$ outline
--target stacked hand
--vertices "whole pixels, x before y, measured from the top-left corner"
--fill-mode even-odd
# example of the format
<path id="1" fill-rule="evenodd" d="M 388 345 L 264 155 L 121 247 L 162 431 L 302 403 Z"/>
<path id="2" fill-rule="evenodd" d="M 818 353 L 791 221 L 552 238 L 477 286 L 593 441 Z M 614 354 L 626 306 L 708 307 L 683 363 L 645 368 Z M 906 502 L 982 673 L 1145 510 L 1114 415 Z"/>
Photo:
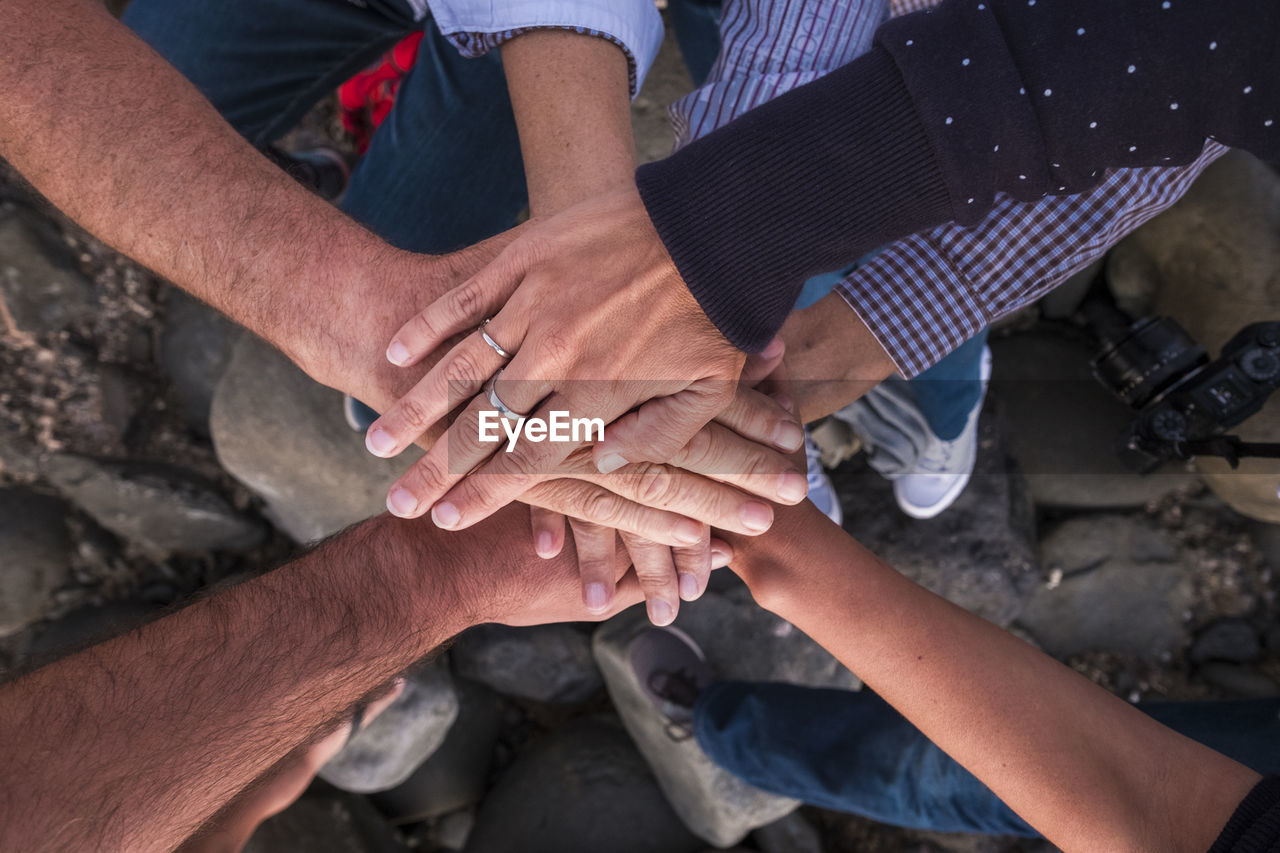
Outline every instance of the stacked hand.
<path id="1" fill-rule="evenodd" d="M 426 514 L 442 529 L 465 529 L 515 499 L 553 509 L 565 503 L 565 489 L 595 488 L 579 521 L 572 521 L 583 573 L 584 601 L 594 612 L 608 607 L 612 597 L 614 528 L 622 535 L 648 599 L 651 619 L 663 625 L 674 618 L 680 600 L 699 596 L 711 564 L 709 526 L 751 536 L 767 531 L 773 515 L 769 502 L 796 503 L 805 497 L 805 477 L 784 454 L 800 448 L 804 434 L 790 411 L 764 396 L 738 393 L 746 356 L 723 339 L 689 293 L 653 229 L 633 189 L 584 203 L 552 219 L 526 227 L 491 263 L 413 318 L 389 342 L 387 360 L 406 368 L 440 352 L 457 334 L 465 335 L 368 430 L 367 445 L 378 456 L 394 456 L 457 410 L 447 434 L 389 490 L 388 508 L 404 518 Z M 513 447 L 480 441 L 482 411 L 549 419 L 554 410 L 611 424 L 603 441 L 517 441 Z M 533 522 L 538 553 L 553 557 L 563 541 L 563 522 L 555 512 L 535 512 Z M 780 344 L 763 353 L 754 371 L 765 372 L 782 357 Z"/>

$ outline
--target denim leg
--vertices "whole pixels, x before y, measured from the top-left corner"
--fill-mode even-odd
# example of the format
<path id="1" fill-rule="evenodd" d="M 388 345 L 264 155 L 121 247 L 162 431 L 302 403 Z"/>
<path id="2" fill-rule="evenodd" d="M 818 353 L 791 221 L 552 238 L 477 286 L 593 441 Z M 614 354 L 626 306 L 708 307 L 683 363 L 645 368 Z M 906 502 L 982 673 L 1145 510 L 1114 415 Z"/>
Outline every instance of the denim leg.
<path id="1" fill-rule="evenodd" d="M 721 0 L 669 0 L 667 18 L 673 30 L 683 58 L 695 86 L 701 86 L 705 81 L 718 55 L 721 43 L 720 32 Z"/>
<path id="2" fill-rule="evenodd" d="M 263 147 L 288 132 L 317 101 L 382 54 L 415 27 L 409 7 L 394 0 L 377 0 L 361 6 L 346 0 L 132 0 L 122 20 L 194 84 L 235 128 L 256 146 Z"/>
<path id="3" fill-rule="evenodd" d="M 695 707 L 694 730 L 700 747 L 720 766 L 760 788 L 826 808 L 865 816 L 883 822 L 917 829 L 1035 835 L 1034 831 L 975 777 L 937 748 L 889 705 L 873 693 L 810 688 L 774 683 L 722 682 L 704 690 Z M 1165 725 L 1266 775 L 1280 772 L 1280 698 L 1226 702 L 1174 702 L 1138 704 L 1138 708 Z"/>
<path id="4" fill-rule="evenodd" d="M 945 441 L 953 440 L 963 432 L 971 412 L 981 401 L 983 394 L 980 370 L 981 360 L 988 334 L 987 329 L 983 329 L 931 367 L 910 381 L 909 386 L 920 410 L 936 436 Z"/>
<path id="5" fill-rule="evenodd" d="M 874 693 L 800 687 L 781 683 L 722 682 L 703 691 L 694 710 L 694 730 L 699 746 L 720 766 L 759 788 L 829 809 L 856 814 L 886 823 L 910 828 L 1035 836 L 1036 832 L 967 771 L 929 741 Z"/>
<path id="6" fill-rule="evenodd" d="M 123 20 L 189 78 L 241 133 L 258 147 L 268 145 L 293 127 L 309 108 L 416 28 L 426 27 L 417 62 L 403 81 L 395 104 L 354 173 L 341 207 L 392 244 L 408 250 L 442 252 L 467 246 L 512 226 L 525 203 L 526 193 L 517 134 L 498 52 L 466 61 L 429 21 L 415 23 L 409 7 L 400 0 L 278 0 L 133 0 Z"/>
<path id="7" fill-rule="evenodd" d="M 401 84 L 394 106 L 373 137 L 369 150 L 355 169 L 341 208 L 398 248 L 418 252 L 441 253 L 463 248 L 512 227 L 528 200 L 517 131 L 499 53 L 495 51 L 477 59 L 464 59 L 434 26 L 427 25 L 416 63 Z"/>

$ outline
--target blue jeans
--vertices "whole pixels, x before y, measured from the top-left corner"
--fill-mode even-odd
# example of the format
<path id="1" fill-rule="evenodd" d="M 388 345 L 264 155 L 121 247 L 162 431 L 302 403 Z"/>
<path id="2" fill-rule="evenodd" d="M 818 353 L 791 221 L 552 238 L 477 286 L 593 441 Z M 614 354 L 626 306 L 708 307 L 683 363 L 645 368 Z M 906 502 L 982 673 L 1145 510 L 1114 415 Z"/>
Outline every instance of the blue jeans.
<path id="1" fill-rule="evenodd" d="M 885 823 L 924 830 L 1034 836 L 1036 832 L 974 776 L 945 754 L 876 694 L 773 683 L 719 682 L 701 693 L 694 710 L 694 730 L 699 746 L 721 767 L 759 788 L 825 808 L 860 815 Z M 1280 698 L 1250 701 L 1153 703 L 1138 705 L 1139 709 L 1166 725 L 1264 774 L 1280 772 Z"/>
<path id="2" fill-rule="evenodd" d="M 512 227 L 527 198 L 517 133 L 498 51 L 477 59 L 464 59 L 428 20 L 415 22 L 408 6 L 399 0 L 366 0 L 361 7 L 347 0 L 133 0 L 122 20 L 193 82 L 241 134 L 257 147 L 266 147 L 291 129 L 312 106 L 411 32 L 426 29 L 416 64 L 404 79 L 393 107 L 352 176 L 341 209 L 392 244 L 406 250 L 437 253 L 459 249 Z"/>

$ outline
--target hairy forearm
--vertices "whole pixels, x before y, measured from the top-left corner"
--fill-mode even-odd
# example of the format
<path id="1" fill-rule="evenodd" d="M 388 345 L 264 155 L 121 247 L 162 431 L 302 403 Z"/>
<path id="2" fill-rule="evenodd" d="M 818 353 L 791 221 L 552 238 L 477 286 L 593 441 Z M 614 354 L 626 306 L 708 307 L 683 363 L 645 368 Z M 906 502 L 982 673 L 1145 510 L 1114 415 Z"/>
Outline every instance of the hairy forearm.
<path id="1" fill-rule="evenodd" d="M 1258 776 L 1252 771 L 1166 728 L 1011 635 L 914 584 L 877 559 L 840 530 L 806 508 L 784 508 L 767 537 L 734 543 L 742 573 L 762 602 L 822 644 L 944 750 L 973 773 L 1040 832 L 1066 850 L 1207 850 Z M 805 542 L 802 554 L 788 543 Z"/>
<path id="2" fill-rule="evenodd" d="M 502 45 L 502 56 L 521 144 L 532 212 L 535 217 L 549 216 L 589 197 L 634 184 L 635 154 L 630 118 L 627 58 L 620 48 L 607 40 L 563 30 L 545 29 L 521 35 Z"/>
<path id="3" fill-rule="evenodd" d="M 388 528 L 405 523 L 384 517 L 367 523 L 297 561 L 227 591 L 217 593 L 159 621 L 47 667 L 0 688 L 0 763 L 7 777 L 0 793 L 0 848 L 7 850 L 168 850 L 174 848 L 238 792 L 347 709 L 463 627 L 469 616 L 451 579 L 467 568 L 466 549 L 420 551 Z"/>
<path id="4" fill-rule="evenodd" d="M 344 320 L 352 317 L 366 281 L 406 263 L 406 258 L 294 182 L 242 139 L 189 82 L 94 0 L 12 0 L 0 5 L 0 74 L 7 84 L 0 102 L 0 152 L 48 199 L 96 236 L 214 306 L 273 343 L 305 367 L 321 372 L 329 361 L 341 362 L 349 343 Z"/>

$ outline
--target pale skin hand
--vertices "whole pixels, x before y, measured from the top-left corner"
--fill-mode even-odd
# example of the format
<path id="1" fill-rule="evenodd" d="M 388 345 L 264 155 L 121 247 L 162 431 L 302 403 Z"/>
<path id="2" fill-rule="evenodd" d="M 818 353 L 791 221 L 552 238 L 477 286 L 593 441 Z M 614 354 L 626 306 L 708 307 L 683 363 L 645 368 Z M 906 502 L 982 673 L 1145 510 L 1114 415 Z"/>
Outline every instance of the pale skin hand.
<path id="1" fill-rule="evenodd" d="M 1102 851 L 1196 853 L 1207 851 L 1241 801 L 1260 778 L 1255 772 L 1165 727 L 1020 640 L 913 583 L 876 558 L 808 504 L 780 510 L 771 534 L 754 540 L 729 538 L 736 552 L 733 568 L 748 584 L 759 603 L 788 620 L 830 651 L 947 753 L 973 773 L 1030 824 L 1067 853 Z"/>
<path id="2" fill-rule="evenodd" d="M 712 325 L 684 285 L 651 224 L 634 188 L 582 203 L 542 223 L 533 223 L 483 270 L 407 324 L 389 344 L 388 357 L 407 365 L 493 314 L 488 333 L 515 357 L 507 363 L 477 335 L 470 335 L 429 372 L 422 386 L 435 392 L 452 387 L 454 400 L 478 393 L 490 375 L 503 368 L 495 390 L 510 409 L 546 418 L 553 409 L 612 422 L 633 409 L 662 456 L 671 457 L 732 401 L 745 359 Z M 493 455 L 494 445 L 478 442 L 479 411 L 489 405 L 478 397 L 455 421 L 447 436 L 392 487 L 388 505 L 403 518 L 430 513 L 437 526 L 464 530 L 556 470 L 576 447 L 569 443 L 523 443 L 512 452 Z M 444 417 L 450 404 L 423 395 L 385 413 L 380 427 L 388 437 L 386 452 L 393 453 Z M 613 472 L 630 461 L 615 454 L 594 459 L 602 474 Z M 754 517 L 729 528 L 752 534 L 768 528 L 767 520 Z M 482 475 L 463 476 L 483 462 Z"/>
<path id="3" fill-rule="evenodd" d="M 385 343 L 402 323 L 483 266 L 514 236 L 509 233 L 448 257 L 419 256 L 394 249 L 292 181 L 242 139 L 183 77 L 94 0 L 8 0 L 0 5 L 0 75 L 8 82 L 0 106 L 0 151 L 43 195 L 96 236 L 222 311 L 283 351 L 312 377 L 383 410 L 412 388 L 434 357 L 412 372 L 394 367 L 384 358 Z M 669 544 L 680 544 L 681 526 L 712 523 L 705 494 L 691 493 L 688 503 L 655 510 L 635 503 L 635 478 L 618 478 L 619 494 L 594 483 L 574 482 L 541 485 L 520 499 Z M 428 445 L 439 430 L 424 435 Z"/>
<path id="4" fill-rule="evenodd" d="M 248 786 L 301 745 L 324 736 L 360 702 L 448 638 L 471 625 L 492 621 L 515 625 L 596 618 L 581 605 L 573 553 L 548 561 L 534 555 L 525 535 L 501 537 L 526 523 L 524 511 L 512 506 L 491 523 L 456 535 L 385 516 L 365 523 L 293 563 L 205 599 L 149 625 L 0 686 L 0 767 L 22 783 L 0 787 L 0 850 L 173 850 Z M 621 582 L 615 609 L 642 599 L 632 574 Z"/>

